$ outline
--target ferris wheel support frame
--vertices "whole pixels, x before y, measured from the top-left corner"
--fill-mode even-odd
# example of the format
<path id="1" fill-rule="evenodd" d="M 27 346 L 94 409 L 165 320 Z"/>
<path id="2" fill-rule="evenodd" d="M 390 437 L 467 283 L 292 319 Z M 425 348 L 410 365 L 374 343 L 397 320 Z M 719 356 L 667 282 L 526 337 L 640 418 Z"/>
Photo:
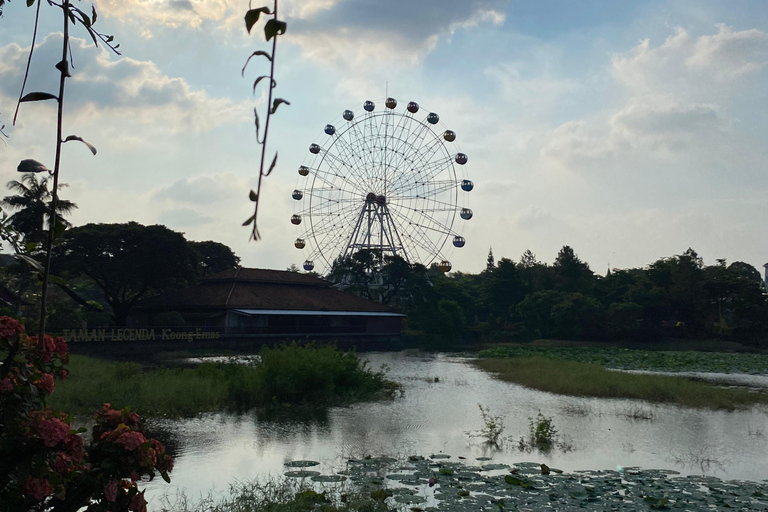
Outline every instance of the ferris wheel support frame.
<path id="1" fill-rule="evenodd" d="M 395 256 L 401 256 L 407 263 L 411 262 L 387 207 L 385 196 L 376 196 L 371 192 L 366 199 L 346 247 L 343 253 L 344 257 L 350 256 L 355 252 L 362 250 L 381 250 L 382 256 L 387 252 L 391 252 Z M 372 241 L 373 226 L 378 223 L 378 232 L 379 238 L 378 245 Z"/>

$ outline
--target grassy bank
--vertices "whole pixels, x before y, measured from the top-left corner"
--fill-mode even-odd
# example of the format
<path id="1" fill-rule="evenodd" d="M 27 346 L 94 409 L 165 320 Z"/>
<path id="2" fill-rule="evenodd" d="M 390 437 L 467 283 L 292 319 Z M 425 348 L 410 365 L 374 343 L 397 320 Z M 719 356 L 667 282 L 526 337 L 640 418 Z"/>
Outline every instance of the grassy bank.
<path id="1" fill-rule="evenodd" d="M 486 371 L 496 374 L 499 379 L 543 391 L 566 395 L 605 398 L 628 398 L 700 408 L 731 409 L 762 403 L 768 403 L 768 395 L 744 390 L 725 389 L 681 377 L 633 374 L 610 371 L 597 364 L 562 360 L 544 357 L 515 357 L 500 359 L 477 359 L 473 364 Z"/>
<path id="2" fill-rule="evenodd" d="M 596 347 L 566 347 L 518 345 L 489 348 L 478 353 L 481 358 L 539 357 L 598 364 L 607 368 L 631 370 L 643 370 L 673 372 L 703 372 L 768 374 L 768 355 L 762 354 L 686 351 L 674 351 L 640 350 L 606 346 Z"/>
<path id="3" fill-rule="evenodd" d="M 65 383 L 58 383 L 50 402 L 52 408 L 76 414 L 90 414 L 106 401 L 119 408 L 129 405 L 144 415 L 192 415 L 202 412 L 261 406 L 306 405 L 330 405 L 374 398 L 383 394 L 392 384 L 386 381 L 383 374 L 370 371 L 355 352 L 343 353 L 330 346 L 319 347 L 284 344 L 272 349 L 265 347 L 260 353 L 260 361 L 249 365 L 229 363 L 203 363 L 191 368 L 162 368 L 146 370 L 136 363 L 116 363 L 83 356 L 72 356 L 69 366 L 70 375 Z"/>

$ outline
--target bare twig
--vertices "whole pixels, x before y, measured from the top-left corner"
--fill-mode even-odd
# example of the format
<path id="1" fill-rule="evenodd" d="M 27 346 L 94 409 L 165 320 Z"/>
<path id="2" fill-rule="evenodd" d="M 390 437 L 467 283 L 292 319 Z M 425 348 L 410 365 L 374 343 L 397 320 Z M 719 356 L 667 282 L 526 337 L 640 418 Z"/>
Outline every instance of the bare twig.
<path id="1" fill-rule="evenodd" d="M 42 0 L 37 0 L 37 4 L 35 18 L 32 40 L 29 53 L 22 86 L 13 119 L 13 125 L 15 126 L 18 113 L 20 107 L 21 99 L 23 96 L 28 77 L 31 64 L 31 61 L 35 45 L 39 22 L 40 8 Z"/>

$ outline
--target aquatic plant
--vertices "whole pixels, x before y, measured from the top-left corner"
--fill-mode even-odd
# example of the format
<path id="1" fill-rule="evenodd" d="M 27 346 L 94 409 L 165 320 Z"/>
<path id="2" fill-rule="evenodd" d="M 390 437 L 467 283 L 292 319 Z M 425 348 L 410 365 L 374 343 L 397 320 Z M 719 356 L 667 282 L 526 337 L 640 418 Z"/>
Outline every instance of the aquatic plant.
<path id="1" fill-rule="evenodd" d="M 630 467 L 613 470 L 590 470 L 571 473 L 537 462 L 517 462 L 512 465 L 491 463 L 484 456 L 473 461 L 452 461 L 450 455 L 440 454 L 440 458 L 412 458 L 406 462 L 388 457 L 367 457 L 348 461 L 346 469 L 334 475 L 317 475 L 310 477 L 284 477 L 261 482 L 239 483 L 231 488 L 228 496 L 211 497 L 195 505 L 185 498 L 160 508 L 165 512 L 384 512 L 388 510 L 419 512 L 430 510 L 458 512 L 505 510 L 626 510 L 670 509 L 691 510 L 768 510 L 768 484 L 764 482 L 731 481 L 725 482 L 710 476 L 678 476 L 677 471 Z M 347 480 L 322 481 L 322 476 L 346 476 Z"/>
<path id="2" fill-rule="evenodd" d="M 650 402 L 670 403 L 684 406 L 732 410 L 736 408 L 768 403 L 768 394 L 741 389 L 727 389 L 687 378 L 674 376 L 635 374 L 608 370 L 596 364 L 539 357 L 492 358 L 474 360 L 473 364 L 481 369 L 493 373 L 500 379 L 544 391 L 574 396 L 584 396 L 604 398 L 625 398 L 646 400 Z"/>
<path id="3" fill-rule="evenodd" d="M 478 431 L 468 432 L 467 434 L 471 437 L 480 437 L 484 438 L 486 443 L 494 445 L 498 445 L 499 440 L 504 428 L 503 420 L 501 416 L 492 415 L 489 408 L 485 408 L 482 404 L 478 404 L 483 424 L 483 427 Z"/>
<path id="4" fill-rule="evenodd" d="M 606 368 L 626 370 L 639 370 L 673 372 L 700 372 L 768 374 L 768 354 L 680 351 L 642 350 L 613 347 L 581 347 L 577 348 L 561 347 L 543 347 L 523 345 L 496 347 L 478 352 L 478 358 L 538 357 L 597 364 Z"/>

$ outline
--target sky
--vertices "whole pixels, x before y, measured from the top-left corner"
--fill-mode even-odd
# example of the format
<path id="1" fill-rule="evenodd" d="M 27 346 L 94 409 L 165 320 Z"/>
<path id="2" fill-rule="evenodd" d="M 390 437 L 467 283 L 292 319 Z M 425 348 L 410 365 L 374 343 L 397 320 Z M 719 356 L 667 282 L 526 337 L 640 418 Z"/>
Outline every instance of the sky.
<path id="1" fill-rule="evenodd" d="M 323 127 L 347 109 L 358 111 L 366 99 L 381 103 L 387 95 L 438 113 L 470 159 L 465 169 L 476 186 L 467 199 L 475 215 L 462 226 L 467 245 L 448 254 L 454 270 L 476 273 L 484 268 L 488 252 L 516 260 L 529 249 L 542 261 L 552 263 L 562 245 L 568 245 L 600 275 L 610 268 L 635 268 L 694 248 L 708 265 L 719 259 L 748 262 L 761 270 L 768 259 L 768 86 L 768 3 L 763 0 L 682 0 L 617 2 L 613 0 L 281 0 L 278 12 L 289 28 L 276 49 L 276 95 L 291 102 L 281 107 L 271 121 L 268 152 L 279 151 L 278 167 L 263 183 L 259 224 L 262 240 L 249 243 L 249 230 L 240 225 L 252 213 L 247 191 L 256 186 L 260 149 L 255 143 L 252 111 L 267 101 L 262 91 L 252 94 L 253 79 L 267 70 L 265 59 L 254 60 L 242 78 L 244 60 L 255 50 L 269 50 L 259 24 L 249 36 L 242 21 L 249 2 L 238 0 L 97 0 L 98 28 L 120 43 L 121 57 L 94 45 L 80 27 L 72 32 L 73 71 L 65 92 L 65 133 L 79 135 L 99 149 L 95 157 L 78 142 L 64 145 L 60 179 L 69 185 L 60 195 L 80 206 L 69 218 L 76 226 L 91 222 L 161 224 L 184 233 L 188 240 L 213 240 L 229 245 L 248 267 L 284 269 L 305 259 L 292 243 L 300 233 L 289 221 L 296 203 L 290 198 L 310 144 L 323 138 Z M 0 147 L 0 182 L 19 178 L 16 168 L 21 159 L 34 158 L 53 168 L 56 114 L 54 102 L 22 103 L 16 126 L 11 126 L 31 40 L 34 10 L 22 0 L 12 0 L 0 21 L 0 122 L 9 138 Z M 56 92 L 62 27 L 58 10 L 45 4 L 27 90 Z M 75 3 L 89 13 L 90 2 Z"/>

